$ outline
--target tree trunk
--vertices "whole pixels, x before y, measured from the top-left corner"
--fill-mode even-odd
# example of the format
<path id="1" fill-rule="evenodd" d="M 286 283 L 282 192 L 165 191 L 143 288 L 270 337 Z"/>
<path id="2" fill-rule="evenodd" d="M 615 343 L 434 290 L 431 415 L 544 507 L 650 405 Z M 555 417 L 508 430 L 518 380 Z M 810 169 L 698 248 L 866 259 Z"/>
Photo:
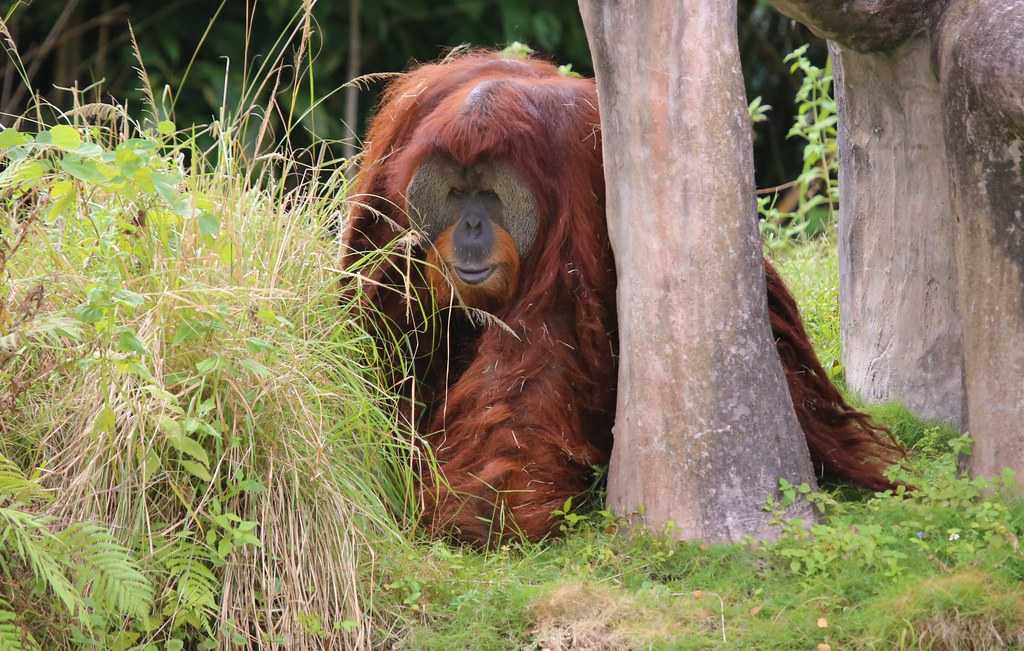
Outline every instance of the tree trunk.
<path id="1" fill-rule="evenodd" d="M 843 162 L 842 196 L 852 195 L 842 217 L 844 296 L 844 330 L 868 333 L 872 319 L 883 338 L 889 336 L 881 321 L 887 300 L 892 306 L 892 332 L 907 331 L 919 320 L 918 337 L 892 336 L 888 348 L 867 337 L 844 334 L 845 354 L 856 386 L 861 359 L 878 360 L 875 367 L 887 369 L 863 380 L 868 384 L 903 374 L 902 363 L 942 377 L 940 366 L 919 364 L 921 351 L 943 353 L 935 359 L 953 359 L 951 342 L 958 327 L 961 331 L 964 424 L 976 441 L 970 468 L 977 475 L 997 475 L 1005 466 L 1024 473 L 1024 346 L 1024 146 L 1024 1 L 1014 0 L 772 0 L 780 10 L 808 24 L 811 29 L 865 55 L 841 52 L 840 80 Z M 935 137 L 927 131 L 938 127 L 931 74 L 937 73 L 944 137 L 944 166 L 949 195 L 942 194 Z M 941 260 L 955 250 L 959 324 L 944 307 L 953 290 L 942 281 L 955 276 Z M 953 393 L 955 368 L 951 365 L 945 381 L 932 386 L 939 394 Z M 909 284 L 895 284 L 883 278 L 902 265 Z M 930 45 L 930 52 L 920 40 L 893 50 L 921 33 Z M 859 330 L 850 323 L 868 313 Z M 890 119 L 901 128 L 884 130 Z M 915 392 L 926 391 L 928 382 L 922 382 Z M 948 195 L 950 214 L 942 216 Z M 931 194 L 935 205 L 929 210 L 927 199 Z M 878 244 L 888 238 L 897 246 Z"/>
<path id="2" fill-rule="evenodd" d="M 734 541 L 748 534 L 764 538 L 774 533 L 762 507 L 767 496 L 776 493 L 779 479 L 815 485 L 804 435 L 797 421 L 769 328 L 761 244 L 756 229 L 751 135 L 738 56 L 735 0 L 579 0 L 596 70 L 601 110 L 608 224 L 617 264 L 620 362 L 615 440 L 609 474 L 609 506 L 618 513 L 636 517 L 655 530 L 673 522 L 676 537 Z"/>
<path id="3" fill-rule="evenodd" d="M 860 53 L 831 43 L 839 117 L 840 187 L 839 237 L 841 328 L 845 372 L 848 385 L 870 403 L 898 401 L 921 416 L 962 427 L 964 404 L 961 338 L 954 245 L 955 225 L 952 219 L 942 123 L 942 105 L 938 80 L 930 65 L 931 46 L 926 38 L 918 37 L 890 52 Z"/>
<path id="4" fill-rule="evenodd" d="M 1019 0 L 952 0 L 935 35 L 936 59 L 939 63 L 954 213 L 957 230 L 961 304 L 964 321 L 965 383 L 967 390 L 967 421 L 975 442 L 971 468 L 976 475 L 992 476 L 1008 465 L 1024 477 L 1024 259 L 1024 3 Z"/>
<path id="5" fill-rule="evenodd" d="M 358 110 L 359 88 L 353 81 L 358 77 L 361 64 L 361 0 L 350 0 L 349 13 L 349 41 L 348 48 L 347 81 L 348 85 L 345 89 L 344 106 L 345 127 L 348 132 L 343 142 L 342 155 L 348 162 L 346 176 L 350 179 L 354 178 L 357 168 L 353 161 L 357 151 L 358 129 Z"/>
<path id="6" fill-rule="evenodd" d="M 772 0 L 776 7 L 830 41 L 839 114 L 840 184 L 840 217 L 839 230 L 841 329 L 844 368 L 849 387 L 871 403 L 898 401 L 920 416 L 963 427 L 966 400 L 963 388 L 963 361 L 953 226 L 944 137 L 940 129 L 942 110 L 938 80 L 930 63 L 931 48 L 928 31 L 942 4 L 926 0 Z"/>

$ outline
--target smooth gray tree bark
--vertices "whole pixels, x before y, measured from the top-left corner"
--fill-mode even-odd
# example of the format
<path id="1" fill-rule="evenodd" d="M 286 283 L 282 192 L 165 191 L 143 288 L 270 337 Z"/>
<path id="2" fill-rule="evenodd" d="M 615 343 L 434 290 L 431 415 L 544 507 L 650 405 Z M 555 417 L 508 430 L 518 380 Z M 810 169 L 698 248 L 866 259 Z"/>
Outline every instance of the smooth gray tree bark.
<path id="1" fill-rule="evenodd" d="M 961 306 L 964 322 L 965 384 L 967 392 L 967 425 L 976 442 L 970 466 L 975 475 L 992 476 L 1008 465 L 1024 480 L 1024 0 L 952 0 L 935 31 L 934 48 L 941 84 L 954 219 L 957 229 Z"/>
<path id="2" fill-rule="evenodd" d="M 960 409 L 960 423 L 976 440 L 970 468 L 977 475 L 995 475 L 1005 466 L 1024 472 L 1024 284 L 1024 0 L 773 0 L 777 7 L 832 40 L 837 62 L 837 90 L 840 99 L 842 180 L 841 215 L 843 338 L 851 384 L 869 397 L 897 397 L 926 415 L 949 419 Z M 952 413 L 943 416 L 936 401 L 948 401 Z M 954 341 L 959 332 L 961 363 L 957 366 Z M 957 378 L 962 378 L 962 398 L 955 399 Z M 960 318 L 954 318 L 950 305 L 956 305 Z"/>
<path id="3" fill-rule="evenodd" d="M 831 44 L 839 118 L 840 179 L 839 253 L 842 355 L 848 385 L 870 403 L 898 401 L 922 417 L 961 426 L 964 421 L 961 336 L 954 235 L 942 124 L 943 116 L 939 84 L 930 65 L 931 47 L 928 39 L 918 36 L 888 52 L 862 53 Z"/>
<path id="4" fill-rule="evenodd" d="M 672 521 L 677 537 L 735 541 L 748 534 L 765 538 L 774 534 L 763 506 L 766 496 L 776 493 L 779 479 L 814 485 L 814 475 L 769 328 L 761 245 L 756 226 L 751 135 L 737 46 L 735 0 L 579 0 L 596 70 L 600 102 L 609 230 L 617 264 L 620 362 L 615 440 L 609 474 L 609 507 L 657 530 Z"/>
<path id="5" fill-rule="evenodd" d="M 900 402 L 920 416 L 964 427 L 966 398 L 963 386 L 963 361 L 955 241 L 945 150 L 940 86 L 932 68 L 929 30 L 943 4 L 932 0 L 773 0 L 775 6 L 830 41 L 839 118 L 840 186 L 839 246 L 842 355 L 848 386 L 870 403 Z"/>

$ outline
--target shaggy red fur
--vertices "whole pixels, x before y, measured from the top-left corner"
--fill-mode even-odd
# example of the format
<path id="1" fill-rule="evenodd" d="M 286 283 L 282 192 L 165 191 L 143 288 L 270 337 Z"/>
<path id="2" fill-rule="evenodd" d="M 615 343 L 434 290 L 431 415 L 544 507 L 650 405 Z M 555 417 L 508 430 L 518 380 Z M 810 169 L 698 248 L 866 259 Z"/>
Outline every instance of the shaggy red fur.
<path id="1" fill-rule="evenodd" d="M 405 414 L 430 443 L 441 475 L 424 472 L 421 491 L 425 523 L 434 533 L 450 532 L 463 540 L 485 544 L 517 531 L 534 540 L 549 534 L 557 523 L 550 513 L 589 485 L 592 466 L 609 461 L 615 405 L 616 359 L 614 261 L 606 230 L 599 116 L 594 80 L 562 76 L 552 64 L 537 60 L 509 60 L 492 53 L 473 53 L 417 68 L 390 84 L 368 135 L 369 142 L 352 198 L 355 204 L 343 234 L 342 267 L 356 274 L 365 297 L 374 303 L 384 321 L 407 336 L 416 356 L 414 380 L 404 382 Z M 440 152 L 465 165 L 489 158 L 512 163 L 534 194 L 541 222 L 534 247 L 521 262 L 519 282 L 512 298 L 494 312 L 508 327 L 475 325 L 459 310 L 445 310 L 442 318 L 424 324 L 409 301 L 430 302 L 429 287 L 421 262 L 426 256 L 423 244 L 395 248 L 396 239 L 408 244 L 405 190 L 422 160 Z M 766 260 L 771 321 L 793 400 L 816 466 L 871 488 L 890 487 L 881 470 L 902 454 L 881 429 L 843 400 L 817 361 L 793 300 Z M 367 252 L 391 246 L 383 263 L 364 267 Z"/>

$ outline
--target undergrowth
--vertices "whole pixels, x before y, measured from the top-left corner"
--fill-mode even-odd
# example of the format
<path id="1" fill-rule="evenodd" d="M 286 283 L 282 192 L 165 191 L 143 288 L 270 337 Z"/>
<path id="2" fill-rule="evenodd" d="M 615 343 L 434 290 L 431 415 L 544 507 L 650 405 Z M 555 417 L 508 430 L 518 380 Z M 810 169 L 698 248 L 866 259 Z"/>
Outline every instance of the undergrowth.
<path id="1" fill-rule="evenodd" d="M 153 98 L 138 121 L 122 105 L 89 103 L 76 94 L 72 111 L 62 112 L 38 99 L 16 128 L 0 131 L 0 535 L 0 649 L 270 649 L 369 648 L 376 634 L 375 598 L 380 554 L 407 545 L 407 519 L 414 507 L 411 439 L 396 435 L 395 402 L 383 369 L 402 361 L 383 358 L 374 338 L 361 328 L 358 301 L 341 302 L 333 232 L 344 206 L 347 180 L 328 143 L 294 152 L 265 117 L 277 110 L 275 95 L 266 106 L 224 111 L 212 124 L 177 128 L 167 106 Z M 265 59 L 272 81 L 285 52 L 284 40 Z M 258 99 L 263 77 L 252 83 Z M 8 41 L 13 65 L 21 63 Z"/>
<path id="2" fill-rule="evenodd" d="M 1024 647 L 1024 557 L 1018 548 L 1024 525 L 1024 508 L 1011 473 L 992 481 L 963 477 L 958 470 L 961 456 L 969 451 L 970 440 L 947 426 L 921 421 L 896 404 L 868 408 L 912 452 L 911 461 L 894 475 L 915 487 L 914 492 L 872 493 L 840 484 L 824 484 L 820 493 L 803 486 L 781 485 L 783 500 L 811 500 L 823 518 L 809 529 L 801 522 L 782 522 L 783 532 L 778 542 L 723 545 L 673 542 L 655 532 L 624 532 L 613 516 L 600 508 L 563 514 L 564 539 L 548 544 L 508 546 L 485 555 L 437 543 L 419 545 L 384 559 L 384 601 L 402 627 L 396 629 L 408 648 L 423 649 L 880 649 L 994 649 Z M 819 355 L 838 376 L 838 274 L 833 245 L 826 238 L 791 247 L 776 262 L 800 302 Z"/>

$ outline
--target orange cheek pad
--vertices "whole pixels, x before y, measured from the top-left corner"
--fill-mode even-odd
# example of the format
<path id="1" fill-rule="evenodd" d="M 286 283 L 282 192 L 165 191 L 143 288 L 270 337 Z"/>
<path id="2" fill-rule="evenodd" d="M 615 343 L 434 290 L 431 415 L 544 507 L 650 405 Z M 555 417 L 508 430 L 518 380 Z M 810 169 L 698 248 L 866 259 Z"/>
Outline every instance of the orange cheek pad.
<path id="1" fill-rule="evenodd" d="M 444 230 L 428 248 L 427 259 L 427 278 L 434 295 L 435 301 L 439 306 L 445 306 L 453 302 L 452 285 L 454 281 L 450 279 L 449 265 L 446 261 L 453 258 L 452 241 L 453 225 Z"/>

